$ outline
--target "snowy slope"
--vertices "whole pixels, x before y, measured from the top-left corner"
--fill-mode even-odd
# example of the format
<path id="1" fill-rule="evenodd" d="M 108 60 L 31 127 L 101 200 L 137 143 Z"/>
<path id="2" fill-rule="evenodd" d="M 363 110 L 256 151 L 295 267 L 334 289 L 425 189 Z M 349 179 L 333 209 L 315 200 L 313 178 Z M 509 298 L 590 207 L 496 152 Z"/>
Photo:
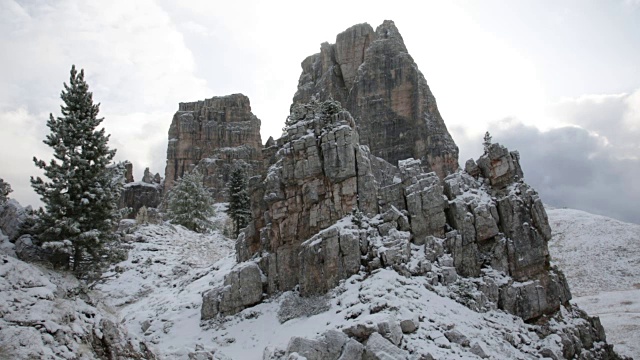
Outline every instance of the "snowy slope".
<path id="1" fill-rule="evenodd" d="M 155 347 L 154 352 L 162 354 L 161 358 L 186 358 L 190 350 L 194 350 L 197 343 L 202 343 L 199 329 L 201 297 L 201 293 L 210 287 L 209 283 L 222 279 L 213 265 L 222 258 L 220 273 L 225 272 L 235 261 L 233 253 L 234 242 L 216 231 L 211 234 L 199 234 L 190 231 L 181 226 L 163 225 L 146 225 L 137 227 L 136 231 L 126 237 L 130 242 L 129 259 L 112 267 L 111 272 L 104 274 L 109 278 L 95 288 L 103 293 L 104 301 L 118 310 L 121 320 L 130 331 L 143 337 Z M 216 223 L 222 224 L 225 218 L 222 208 L 218 207 Z"/>
<path id="2" fill-rule="evenodd" d="M 566 209 L 550 209 L 546 211 L 554 234 L 549 244 L 552 261 L 564 271 L 576 303 L 591 315 L 599 316 L 606 331 L 608 341 L 614 344 L 619 353 L 640 359 L 640 225 L 626 223 L 613 219 L 576 210 Z"/>
<path id="3" fill-rule="evenodd" d="M 400 346 L 415 358 L 429 354 L 436 358 L 459 359 L 478 359 L 478 348 L 493 358 L 536 359 L 542 350 L 560 352 L 560 336 L 542 336 L 540 328 L 526 324 L 519 318 L 501 311 L 475 312 L 448 297 L 450 289 L 440 286 L 433 287 L 425 277 L 408 278 L 388 269 L 354 275 L 324 297 L 301 300 L 294 291 L 285 293 L 232 316 L 207 322 L 200 322 L 201 294 L 223 282 L 223 277 L 235 264 L 233 242 L 217 232 L 203 236 L 168 224 L 139 226 L 129 237 L 131 247 L 128 260 L 114 266 L 110 278 L 98 286 L 106 301 L 117 309 L 121 320 L 130 332 L 146 340 L 160 359 L 186 359 L 199 353 L 204 358 L 214 353 L 216 359 L 262 359 L 265 350 L 285 349 L 291 337 L 313 338 L 331 329 L 343 330 L 356 324 L 368 323 L 375 324 L 386 319 L 418 320 L 418 331 L 404 335 Z M 469 340 L 463 345 L 449 341 L 444 334 L 455 329 Z M 302 313 L 282 323 L 278 314 L 289 314 L 293 312 Z M 559 329 L 568 325 L 552 318 L 548 326 Z M 317 311 L 311 311 L 311 307 L 286 305 L 313 302 Z M 571 326 L 585 321 L 577 318 Z"/>
<path id="4" fill-rule="evenodd" d="M 51 270 L 44 266 L 24 262 L 15 258 L 13 252 L 9 246 L 2 246 L 0 250 L 0 359 L 95 359 L 108 353 L 134 359 L 150 358 L 144 350 L 145 345 L 127 334 L 118 325 L 117 315 L 94 298 L 92 293 L 71 274 Z M 6 245 L 6 239 L 0 231 L 0 241 Z"/>
<path id="5" fill-rule="evenodd" d="M 204 358 L 213 354 L 216 359 L 263 359 L 263 353 L 285 348 L 293 336 L 313 338 L 331 329 L 344 330 L 357 324 L 412 320 L 420 325 L 415 332 L 403 335 L 400 345 L 413 358 L 428 357 L 452 359 L 478 359 L 478 349 L 492 358 L 529 359 L 551 352 L 560 353 L 560 336 L 550 334 L 541 327 L 525 324 L 521 319 L 500 311 L 475 312 L 451 299 L 451 288 L 430 285 L 427 279 L 419 276 L 408 278 L 388 269 L 354 275 L 324 297 L 301 300 L 295 292 L 287 292 L 233 316 L 206 322 L 200 322 L 201 293 L 221 284 L 224 276 L 235 265 L 234 242 L 216 231 L 210 234 L 196 234 L 181 227 L 166 224 L 137 226 L 126 238 L 129 251 L 128 259 L 113 266 L 103 282 L 97 284 L 92 297 L 110 305 L 96 307 L 77 297 L 59 300 L 59 294 L 78 288 L 77 281 L 70 277 L 3 255 L 0 261 L 0 285 L 3 299 L 10 299 L 0 305 L 0 357 L 20 351 L 18 358 L 64 358 L 85 350 L 86 339 L 96 333 L 96 324 L 102 317 L 124 325 L 129 333 L 125 342 L 139 344 L 138 338 L 144 341 L 160 359 L 188 359 L 198 354 Z M 548 215 L 557 235 L 550 245 L 555 261 L 565 268 L 579 304 L 591 314 L 599 314 L 616 349 L 624 354 L 637 355 L 640 289 L 633 289 L 637 282 L 637 242 L 638 226 L 571 210 L 551 210 Z M 550 319 L 547 325 L 557 333 L 585 322 L 563 311 L 562 317 L 573 320 Z M 452 342 L 444 335 L 453 331 L 463 334 L 467 341 Z M 631 258 L 621 259 L 608 253 L 623 246 Z M 594 256 L 610 261 L 614 273 L 607 273 Z M 226 218 L 219 207 L 217 222 L 221 228 Z M 59 329 L 69 336 L 59 338 L 49 335 Z M 1 235 L 5 255 L 13 252 Z M 578 286 L 586 286 L 589 292 L 576 291 Z M 94 358 L 88 349 L 86 358 Z"/>

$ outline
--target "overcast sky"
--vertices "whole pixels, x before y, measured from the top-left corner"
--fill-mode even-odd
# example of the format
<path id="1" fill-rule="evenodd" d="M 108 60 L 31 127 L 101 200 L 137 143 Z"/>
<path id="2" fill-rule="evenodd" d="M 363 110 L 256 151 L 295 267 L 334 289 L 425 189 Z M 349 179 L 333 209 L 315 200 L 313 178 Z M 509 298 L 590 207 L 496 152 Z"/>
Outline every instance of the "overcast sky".
<path id="1" fill-rule="evenodd" d="M 131 159 L 138 180 L 146 166 L 164 175 L 168 127 L 179 103 L 241 92 L 250 97 L 253 111 L 262 121 L 262 139 L 279 136 L 301 73 L 300 61 L 319 50 L 321 42 L 335 42 L 335 35 L 354 24 L 367 22 L 375 28 L 385 19 L 395 20 L 409 51 L 430 84 L 446 124 L 460 148 L 460 162 L 480 156 L 483 131 L 490 130 L 494 140 L 520 152 L 526 180 L 538 190 L 546 204 L 576 208 L 640 224 L 640 15 L 640 0 L 512 1 L 325 1 L 302 5 L 299 1 L 173 1 L 169 0 L 51 1 L 0 1 L 0 175 L 15 188 L 12 196 L 24 204 L 39 204 L 27 181 L 30 175 L 39 175 L 31 157 L 51 159 L 51 151 L 41 142 L 49 131 L 45 124 L 50 111 L 59 116 L 59 94 L 73 64 L 84 69 L 95 100 L 101 103 L 101 114 L 119 160 Z"/>

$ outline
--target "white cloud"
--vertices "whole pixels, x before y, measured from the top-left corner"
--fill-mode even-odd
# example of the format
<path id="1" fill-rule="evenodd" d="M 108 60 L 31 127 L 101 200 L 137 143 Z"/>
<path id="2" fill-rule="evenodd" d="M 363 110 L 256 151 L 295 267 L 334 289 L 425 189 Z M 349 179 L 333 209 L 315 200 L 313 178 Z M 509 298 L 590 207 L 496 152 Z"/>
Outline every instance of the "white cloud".
<path id="1" fill-rule="evenodd" d="M 4 55 L 0 60 L 0 122 L 3 149 L 17 150 L 14 157 L 3 155 L 0 159 L 3 174 L 16 190 L 13 196 L 24 203 L 34 204 L 35 194 L 30 193 L 27 179 L 37 171 L 30 159 L 34 155 L 47 159 L 52 157 L 41 142 L 48 130 L 45 124 L 49 111 L 59 116 L 60 94 L 63 82 L 67 81 L 71 63 L 83 68 L 95 101 L 101 103 L 101 116 L 105 117 L 103 124 L 111 135 L 110 146 L 118 148 L 117 158 L 132 160 L 139 179 L 144 168 L 151 165 L 152 171 L 163 173 L 167 134 L 173 113 L 179 101 L 202 99 L 212 95 L 205 81 L 196 75 L 196 65 L 192 54 L 185 44 L 182 35 L 165 11 L 150 0 L 133 2 L 121 0 L 106 3 L 69 1 L 21 3 L 9 0 L 0 3 L 1 32 L 0 43 Z"/>
<path id="2" fill-rule="evenodd" d="M 583 24 L 570 15 L 584 9 L 580 5 L 559 8 L 546 3 L 535 7 L 532 15 L 519 17 L 529 7 L 513 7 L 513 13 L 502 6 L 463 0 L 451 2 L 399 2 L 390 7 L 388 1 L 350 2 L 328 0 L 310 10 L 293 1 L 256 1 L 230 2 L 153 0 L 97 2 L 57 1 L 48 3 L 0 0 L 0 109 L 0 128 L 16 129 L 0 134 L 3 149 L 20 149 L 20 154 L 8 157 L 0 153 L 1 176 L 11 171 L 13 188 L 28 187 L 28 176 L 36 171 L 30 159 L 41 152 L 48 112 L 59 113 L 59 95 L 72 63 L 85 69 L 95 100 L 102 103 L 101 112 L 113 146 L 118 148 L 118 159 L 133 160 L 137 179 L 148 165 L 153 172 L 163 172 L 168 128 L 178 103 L 241 92 L 250 97 L 253 111 L 262 121 L 262 138 L 279 135 L 301 72 L 300 61 L 319 50 L 322 41 L 334 42 L 337 34 L 355 23 L 368 22 L 375 28 L 385 19 L 393 19 L 401 32 L 409 51 L 430 84 L 446 123 L 461 148 L 461 160 L 479 155 L 483 133 L 488 129 L 497 137 L 523 124 L 544 134 L 584 134 L 597 144 L 588 148 L 587 160 L 596 159 L 606 151 L 620 161 L 637 159 L 640 149 L 640 90 L 631 94 L 628 84 L 635 72 L 633 47 L 619 44 L 634 44 L 634 37 L 612 32 L 603 22 Z M 562 26 L 546 21 L 544 17 L 567 8 Z M 606 47 L 592 46 L 592 33 L 584 30 L 591 29 L 609 40 Z M 583 73 L 598 63 L 612 72 L 598 75 Z M 619 94 L 574 96 L 594 90 Z M 575 24 L 577 31 L 558 34 L 553 33 Z M 549 97 L 551 93 L 572 96 L 561 101 Z M 633 59 L 608 65 L 612 59 Z M 548 183 L 559 177 L 546 174 Z M 15 197 L 26 202 L 17 189 Z M 558 133 L 555 128 L 573 126 Z M 496 122 L 509 117 L 512 122 Z M 586 62 L 575 62 L 580 55 Z"/>

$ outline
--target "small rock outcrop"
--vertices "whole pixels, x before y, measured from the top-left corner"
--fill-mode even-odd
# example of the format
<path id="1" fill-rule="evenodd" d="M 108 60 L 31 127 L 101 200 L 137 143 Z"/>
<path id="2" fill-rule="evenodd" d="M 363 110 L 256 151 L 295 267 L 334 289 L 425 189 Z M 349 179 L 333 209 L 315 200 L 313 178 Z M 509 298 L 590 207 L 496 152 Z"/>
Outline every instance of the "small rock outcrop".
<path id="1" fill-rule="evenodd" d="M 129 161 L 125 165 L 125 184 L 119 200 L 119 208 L 128 208 L 131 210 L 126 216 L 131 219 L 135 219 L 138 213 L 141 208 L 157 208 L 161 204 L 163 197 L 163 185 L 161 177 L 158 173 L 152 176 L 148 168 L 145 169 L 144 176 L 142 181 L 134 182 L 132 173 L 134 167 Z"/>
<path id="2" fill-rule="evenodd" d="M 447 129 L 437 107 L 436 101 L 424 77 L 408 52 L 401 35 L 392 21 L 385 21 L 375 30 L 367 23 L 353 26 L 338 35 L 335 44 L 322 43 L 320 52 L 305 59 L 302 63 L 302 71 L 293 103 L 305 103 L 315 99 L 322 101 L 331 98 L 340 102 L 352 115 L 357 123 L 361 144 L 368 145 L 372 154 L 394 165 L 400 160 L 411 158 L 420 159 L 425 167 L 442 178 L 458 169 L 458 149 Z"/>
<path id="3" fill-rule="evenodd" d="M 262 274 L 258 266 L 254 263 L 249 262 L 247 263 L 242 263 L 227 275 L 225 277 L 223 286 L 208 291 L 203 294 L 203 304 L 201 310 L 201 319 L 206 320 L 214 318 L 219 314 L 224 315 L 234 314 L 241 310 L 258 303 L 262 300 L 263 288 Z"/>
<path id="4" fill-rule="evenodd" d="M 211 189 L 217 201 L 227 201 L 226 186 L 230 174 L 235 166 L 244 167 L 249 177 L 260 174 L 262 167 L 262 144 L 260 134 L 260 121 L 251 111 L 249 99 L 240 93 L 227 96 L 215 97 L 201 101 L 180 104 L 170 127 L 164 188 L 165 194 L 173 185 L 174 181 L 183 176 L 183 174 L 197 167 L 204 176 L 205 186 Z"/>
<path id="5" fill-rule="evenodd" d="M 0 357 L 4 359 L 73 359 L 79 357 L 89 359 L 157 359 L 147 344 L 126 331 L 111 311 L 105 311 L 104 306 L 87 288 L 72 276 L 62 273 L 56 273 L 44 267 L 24 262 L 4 254 L 0 254 L 0 288 L 4 301 L 0 306 L 2 314 L 0 318 Z"/>

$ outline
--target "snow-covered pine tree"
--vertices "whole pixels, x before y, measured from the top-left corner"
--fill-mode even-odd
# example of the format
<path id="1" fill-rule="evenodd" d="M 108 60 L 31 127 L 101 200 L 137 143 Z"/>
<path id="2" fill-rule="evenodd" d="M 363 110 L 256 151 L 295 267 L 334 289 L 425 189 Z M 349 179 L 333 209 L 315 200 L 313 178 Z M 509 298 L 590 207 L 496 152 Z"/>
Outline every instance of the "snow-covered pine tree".
<path id="1" fill-rule="evenodd" d="M 12 192 L 11 186 L 1 178 L 0 179 L 0 205 L 2 205 L 6 202 L 8 198 L 8 194 Z"/>
<path id="2" fill-rule="evenodd" d="M 484 136 L 483 141 L 484 152 L 488 154 L 488 150 L 492 143 L 492 137 L 488 131 L 487 131 Z"/>
<path id="3" fill-rule="evenodd" d="M 68 264 L 81 277 L 99 269 L 109 257 L 110 246 L 116 238 L 112 231 L 120 217 L 117 208 L 117 202 L 122 190 L 120 178 L 124 167 L 111 164 L 116 152 L 107 145 L 110 135 L 106 135 L 104 128 L 97 130 L 104 118 L 98 118 L 99 104 L 93 104 L 92 94 L 84 78 L 84 71 L 77 72 L 75 66 L 71 67 L 69 86 L 65 82 L 61 97 L 64 103 L 61 107 L 62 117 L 54 117 L 51 113 L 47 125 L 51 131 L 43 142 L 54 150 L 54 158 L 48 164 L 44 161 L 33 158 L 35 165 L 42 170 L 49 181 L 44 181 L 39 177 L 31 177 L 32 186 L 45 205 L 44 211 L 41 207 L 36 213 L 38 217 L 35 228 L 35 236 L 45 247 L 54 248 L 63 247 L 70 253 Z"/>
<path id="4" fill-rule="evenodd" d="M 240 230 L 248 225 L 251 220 L 250 201 L 247 190 L 247 186 L 246 175 L 242 168 L 236 167 L 231 174 L 229 182 L 229 205 L 227 211 L 226 211 L 232 220 L 234 225 L 234 232 L 236 238 L 239 234 Z"/>
<path id="5" fill-rule="evenodd" d="M 200 232 L 204 232 L 212 227 L 212 223 L 208 218 L 214 215 L 213 204 L 213 200 L 207 189 L 203 186 L 203 175 L 196 170 L 185 174 L 182 178 L 177 180 L 167 195 L 167 214 L 169 219 L 175 224 L 179 224 L 193 231 Z"/>

